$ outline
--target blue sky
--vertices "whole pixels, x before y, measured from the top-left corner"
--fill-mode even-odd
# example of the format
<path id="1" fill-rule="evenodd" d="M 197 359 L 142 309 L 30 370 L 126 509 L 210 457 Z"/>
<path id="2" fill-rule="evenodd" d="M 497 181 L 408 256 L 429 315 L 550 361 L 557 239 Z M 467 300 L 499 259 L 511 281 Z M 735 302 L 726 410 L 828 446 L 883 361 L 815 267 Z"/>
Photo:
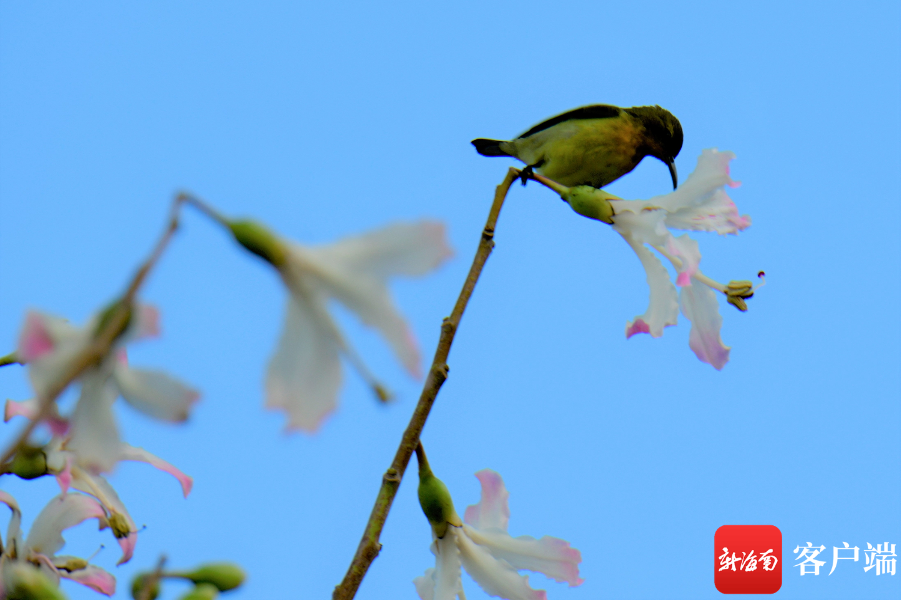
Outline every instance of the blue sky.
<path id="1" fill-rule="evenodd" d="M 148 3 L 35 4 L 0 4 L 0 355 L 14 346 L 26 309 L 40 308 L 81 322 L 120 291 L 159 233 L 174 191 L 191 189 L 228 214 L 254 216 L 301 243 L 322 243 L 398 220 L 437 218 L 447 223 L 457 257 L 433 276 L 392 286 L 428 358 L 468 269 L 494 190 L 511 161 L 479 157 L 468 142 L 475 137 L 510 138 L 552 115 L 584 104 L 662 105 L 681 119 L 686 140 L 676 163 L 684 180 L 704 147 L 736 152 L 731 174 L 744 185 L 729 193 L 754 226 L 738 236 L 699 235 L 705 273 L 722 280 L 751 278 L 762 269 L 769 277 L 744 314 L 720 303 L 732 361 L 719 373 L 690 352 L 685 318 L 660 339 L 623 337 L 624 325 L 647 307 L 645 276 L 632 251 L 607 226 L 579 217 L 540 185 L 513 188 L 497 228 L 496 247 L 463 320 L 449 360 L 451 372 L 422 436 L 434 471 L 449 486 L 459 510 L 479 500 L 475 471 L 491 467 L 503 476 L 510 494 L 512 535 L 561 536 L 583 552 L 579 589 L 532 577 L 553 598 L 717 598 L 710 561 L 714 532 L 723 524 L 773 524 L 783 531 L 785 567 L 780 598 L 898 598 L 901 582 L 844 560 L 832 575 L 800 577 L 791 552 L 797 544 L 901 543 L 901 378 L 899 374 L 899 176 L 901 128 L 898 3 L 635 4 L 487 2 L 433 7 L 411 2 L 342 4 Z M 124 598 L 130 577 L 165 553 L 174 567 L 215 559 L 237 560 L 250 573 L 246 587 L 231 598 L 327 597 L 343 576 L 422 384 L 406 376 L 377 335 L 340 310 L 341 325 L 369 365 L 397 394 L 397 403 L 379 407 L 356 375 L 348 371 L 338 410 L 316 436 L 282 434 L 283 416 L 263 410 L 262 376 L 282 323 L 285 295 L 276 276 L 199 215 L 187 212 L 183 227 L 142 295 L 161 310 L 164 336 L 131 348 L 131 364 L 167 369 L 202 389 L 203 398 L 187 426 L 163 426 L 119 406 L 118 415 L 127 438 L 195 476 L 195 491 L 184 501 L 174 481 L 142 465 L 123 465 L 112 479 L 137 522 L 144 525 L 133 562 L 118 569 L 110 538 L 86 525 L 71 533 L 68 551 L 85 556 L 106 545 L 94 561 L 116 572 Z M 358 598 L 416 598 L 412 580 L 433 564 L 429 531 L 410 477 L 402 485 L 382 537 L 383 549 L 363 583 Z M 670 188 L 666 166 L 650 158 L 608 190 L 627 198 L 649 198 Z M 17 496 L 29 522 L 56 491 L 52 479 L 25 482 L 2 479 L 0 486 Z M 0 369 L 1 394 L 18 400 L 30 395 L 23 369 Z M 464 575 L 469 600 L 487 596 Z M 96 597 L 70 585 L 70 598 Z"/>

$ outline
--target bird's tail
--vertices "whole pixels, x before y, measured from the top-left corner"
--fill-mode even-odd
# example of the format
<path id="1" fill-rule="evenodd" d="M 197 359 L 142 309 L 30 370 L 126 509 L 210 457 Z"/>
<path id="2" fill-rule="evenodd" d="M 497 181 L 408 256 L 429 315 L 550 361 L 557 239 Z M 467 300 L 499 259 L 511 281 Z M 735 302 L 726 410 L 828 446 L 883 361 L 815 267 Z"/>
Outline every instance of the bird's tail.
<path id="1" fill-rule="evenodd" d="M 503 151 L 499 145 L 505 142 L 499 140 L 483 139 L 476 139 L 471 142 L 475 147 L 478 153 L 484 156 L 510 156 L 507 152 Z"/>

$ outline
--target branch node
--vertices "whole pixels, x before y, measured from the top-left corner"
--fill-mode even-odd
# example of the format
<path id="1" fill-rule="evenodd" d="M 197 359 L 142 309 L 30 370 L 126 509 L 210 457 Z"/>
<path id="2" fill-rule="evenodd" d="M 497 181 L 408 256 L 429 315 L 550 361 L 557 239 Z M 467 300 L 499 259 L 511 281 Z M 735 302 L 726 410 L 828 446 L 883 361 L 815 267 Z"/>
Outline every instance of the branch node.
<path id="1" fill-rule="evenodd" d="M 432 373 L 434 373 L 436 380 L 436 384 L 439 386 L 443 384 L 446 380 L 448 376 L 449 372 L 449 367 L 446 363 L 439 365 L 433 365 L 432 369 Z"/>
<path id="2" fill-rule="evenodd" d="M 441 330 L 442 328 L 442 336 L 448 335 L 452 335 L 455 333 L 457 325 L 452 321 L 450 317 L 445 317 L 442 323 Z"/>
<path id="3" fill-rule="evenodd" d="M 391 466 L 385 473 L 383 477 L 383 482 L 386 484 L 399 484 L 400 478 L 397 469 Z"/>
<path id="4" fill-rule="evenodd" d="M 382 543 L 375 541 L 370 541 L 363 550 L 363 553 L 370 562 L 371 562 L 377 557 L 380 552 L 382 548 Z"/>

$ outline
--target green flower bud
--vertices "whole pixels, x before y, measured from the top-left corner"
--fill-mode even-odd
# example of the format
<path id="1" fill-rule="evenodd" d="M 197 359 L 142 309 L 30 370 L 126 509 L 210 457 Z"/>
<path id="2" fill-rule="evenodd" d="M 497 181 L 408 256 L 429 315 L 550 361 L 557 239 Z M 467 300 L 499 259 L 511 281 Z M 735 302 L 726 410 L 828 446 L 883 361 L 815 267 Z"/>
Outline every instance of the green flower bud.
<path id="1" fill-rule="evenodd" d="M 154 580 L 147 593 L 144 591 L 148 584 L 152 574 L 146 573 L 137 576 L 133 579 L 131 589 L 132 598 L 136 600 L 156 600 L 160 593 L 160 583 L 158 579 Z"/>
<path id="2" fill-rule="evenodd" d="M 230 221 L 228 225 L 236 241 L 251 252 L 259 256 L 277 268 L 281 267 L 285 263 L 287 255 L 287 249 L 284 242 L 270 230 L 262 224 L 249 220 Z"/>
<path id="3" fill-rule="evenodd" d="M 4 366 L 14 364 L 21 364 L 19 365 L 26 364 L 20 360 L 17 353 L 14 351 L 10 353 L 1 357 L 0 358 L 0 366 Z"/>
<path id="4" fill-rule="evenodd" d="M 185 595 L 181 596 L 179 600 L 214 600 L 219 594 L 219 590 L 213 585 L 206 583 L 201 583 Z"/>
<path id="5" fill-rule="evenodd" d="M 419 462 L 419 480 L 418 495 L 421 507 L 431 526 L 437 538 L 443 538 L 446 533 L 448 525 L 462 526 L 462 522 L 456 512 L 453 503 L 452 498 L 445 484 L 433 474 L 421 445 L 417 449 L 417 455 Z"/>
<path id="6" fill-rule="evenodd" d="M 576 212 L 586 217 L 604 222 L 608 224 L 613 224 L 614 209 L 608 200 L 619 200 L 619 198 L 601 190 L 585 185 L 570 188 L 561 196 L 570 206 Z"/>
<path id="7" fill-rule="evenodd" d="M 8 472 L 14 474 L 20 478 L 28 480 L 43 476 L 48 473 L 46 460 L 46 456 L 41 448 L 27 446 L 23 446 L 14 456 L 8 467 Z"/>
<path id="8" fill-rule="evenodd" d="M 208 563 L 201 566 L 193 571 L 179 574 L 197 584 L 208 584 L 213 586 L 220 591 L 226 591 L 234 589 L 240 586 L 244 581 L 246 576 L 243 570 L 236 564 L 225 562 L 220 562 L 216 563 Z"/>
<path id="9" fill-rule="evenodd" d="M 7 565 L 4 571 L 4 579 L 3 583 L 7 591 L 6 600 L 67 600 L 53 582 L 32 565 L 21 561 L 14 561 Z"/>

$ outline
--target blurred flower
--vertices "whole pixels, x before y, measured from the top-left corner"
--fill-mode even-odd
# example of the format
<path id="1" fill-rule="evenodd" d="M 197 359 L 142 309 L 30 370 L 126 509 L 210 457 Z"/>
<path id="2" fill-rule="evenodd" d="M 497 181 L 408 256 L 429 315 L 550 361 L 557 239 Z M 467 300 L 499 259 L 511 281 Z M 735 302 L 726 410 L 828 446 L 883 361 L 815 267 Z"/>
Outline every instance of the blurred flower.
<path id="1" fill-rule="evenodd" d="M 96 497 L 108 515 L 103 529 L 109 526 L 123 553 L 117 564 L 123 564 L 131 559 L 136 545 L 138 528 L 125 506 L 113 488 L 103 476 L 82 468 L 63 450 L 45 450 L 49 469 L 56 474 L 58 482 L 64 493 L 69 486 Z M 118 460 L 123 460 L 144 462 L 175 477 L 180 484 L 184 497 L 187 498 L 193 486 L 193 480 L 171 464 L 142 449 L 121 443 Z M 54 472 L 60 465 L 64 465 L 61 471 Z"/>
<path id="2" fill-rule="evenodd" d="M 720 234 L 736 234 L 751 225 L 749 216 L 742 216 L 723 188 L 739 186 L 729 175 L 729 164 L 735 154 L 709 149 L 702 152 L 695 170 L 679 188 L 671 193 L 646 200 L 626 201 L 605 192 L 584 186 L 572 188 L 549 184 L 580 214 L 609 223 L 626 241 L 635 252 L 644 267 L 650 289 L 650 303 L 647 311 L 626 325 L 626 338 L 638 333 L 648 333 L 654 337 L 662 336 L 664 328 L 676 324 L 679 310 L 691 321 L 690 346 L 700 360 L 720 369 L 727 363 L 730 349 L 723 344 L 720 333 L 722 322 L 714 289 L 726 295 L 728 302 L 741 310 L 747 310 L 744 300 L 752 296 L 754 289 L 750 281 L 741 281 L 723 285 L 704 275 L 699 268 L 701 257 L 697 242 L 686 235 L 674 236 L 669 229 L 716 232 Z M 672 263 L 677 272 L 676 285 L 672 283 L 666 268 L 648 247 L 653 248 Z"/>
<path id="3" fill-rule="evenodd" d="M 54 475 L 63 494 L 71 487 L 92 495 L 101 503 L 107 517 L 102 527 L 111 529 L 123 552 L 119 565 L 131 559 L 137 540 L 137 528 L 124 505 L 106 479 L 78 461 L 78 455 L 67 450 L 67 437 L 55 436 L 42 448 L 32 448 L 27 451 L 31 461 L 22 467 L 27 472 L 23 474 L 16 468 L 17 462 L 13 460 L 10 472 L 21 477 L 30 478 L 48 474 Z M 185 499 L 190 494 L 194 480 L 173 465 L 140 448 L 120 442 L 117 461 L 133 461 L 144 462 L 175 477 L 180 485 Z M 12 414 L 34 419 L 36 408 L 31 401 L 16 403 L 8 399 L 5 412 L 8 420 Z M 23 453 L 21 449 L 16 458 Z"/>
<path id="4" fill-rule="evenodd" d="M 434 222 L 398 224 L 325 246 L 311 247 L 286 242 L 258 223 L 237 220 L 229 225 L 238 242 L 273 265 L 277 269 L 290 293 L 284 330 L 268 368 L 266 379 L 267 407 L 286 410 L 289 427 L 314 432 L 335 406 L 342 376 L 339 356 L 344 355 L 383 401 L 389 396 L 344 338 L 328 310 L 328 300 L 336 299 L 381 333 L 408 372 L 415 377 L 420 377 L 420 355 L 414 339 L 405 321 L 395 308 L 387 288 L 387 279 L 396 276 L 421 276 L 433 270 L 453 254 L 446 241 L 444 225 Z"/>
<path id="5" fill-rule="evenodd" d="M 531 589 L 527 576 L 520 576 L 517 571 L 523 569 L 541 573 L 554 580 L 576 586 L 584 582 L 579 576 L 578 565 L 581 561 L 580 552 L 561 539 L 546 536 L 538 540 L 529 536 L 511 537 L 507 532 L 509 518 L 508 493 L 499 474 L 488 469 L 475 473 L 482 487 L 480 503 L 467 507 L 464 517 L 465 523 L 460 523 L 446 489 L 431 473 L 430 469 L 424 474 L 420 458 L 420 500 L 433 528 L 433 543 L 430 549 L 436 558 L 436 566 L 413 581 L 421 600 L 452 600 L 459 594 L 462 599 L 461 565 L 487 594 L 511 600 L 546 600 L 546 591 Z M 436 522 L 439 512 L 446 518 L 443 525 Z M 438 535 L 443 530 L 444 536 Z"/>
<path id="6" fill-rule="evenodd" d="M 174 422 L 185 421 L 192 404 L 200 397 L 197 392 L 162 372 L 129 368 L 123 346 L 131 341 L 159 334 L 158 312 L 151 306 L 138 306 L 127 329 L 117 342 L 113 351 L 96 366 L 89 369 L 80 377 L 81 393 L 73 413 L 69 419 L 61 418 L 54 407 L 46 421 L 55 435 L 67 435 L 66 449 L 76 455 L 79 463 L 96 472 L 109 472 L 119 459 L 122 444 L 111 407 L 120 394 L 133 407 L 154 418 Z M 20 336 L 17 354 L 28 366 L 29 377 L 39 398 L 76 355 L 83 351 L 91 341 L 102 315 L 95 316 L 83 330 L 76 328 L 63 319 L 30 311 Z M 38 399 L 15 405 L 7 404 L 5 415 L 7 420 L 17 414 L 37 414 Z"/>
<path id="7" fill-rule="evenodd" d="M 60 577 L 70 579 L 109 596 L 115 592 L 116 579 L 103 569 L 89 564 L 86 560 L 72 556 L 57 556 L 56 553 L 66 544 L 61 532 L 91 518 L 96 518 L 103 524 L 106 516 L 102 507 L 92 498 L 78 494 L 62 494 L 51 500 L 34 521 L 30 533 L 24 540 L 20 528 L 22 514 L 14 497 L 0 490 L 0 501 L 8 506 L 12 511 L 6 542 L 0 562 L 0 575 L 3 579 L 2 585 L 4 593 L 12 588 L 10 563 L 29 564 L 39 569 L 49 580 L 58 584 Z"/>

